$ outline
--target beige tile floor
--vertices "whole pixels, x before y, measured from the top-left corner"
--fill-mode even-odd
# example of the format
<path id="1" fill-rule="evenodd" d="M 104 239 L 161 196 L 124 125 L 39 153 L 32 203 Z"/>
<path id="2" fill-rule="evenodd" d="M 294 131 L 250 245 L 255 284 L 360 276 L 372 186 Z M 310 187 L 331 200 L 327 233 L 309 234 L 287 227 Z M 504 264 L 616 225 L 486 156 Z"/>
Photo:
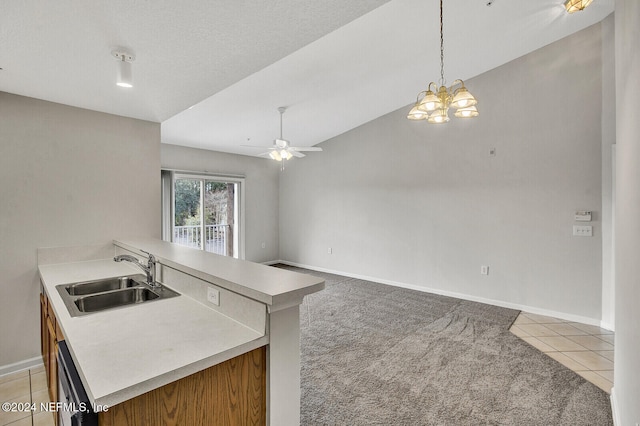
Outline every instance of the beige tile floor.
<path id="1" fill-rule="evenodd" d="M 35 368 L 14 373 L 8 375 L 0 376 L 0 402 L 35 404 L 35 410 L 31 412 L 30 407 L 25 411 L 20 412 L 10 411 L 0 408 L 0 426 L 10 425 L 13 426 L 54 426 L 54 418 L 52 412 L 44 412 L 40 410 L 40 403 L 49 401 L 46 379 L 43 365 Z"/>
<path id="2" fill-rule="evenodd" d="M 613 385 L 614 351 L 614 333 L 596 326 L 567 321 L 555 318 L 522 312 L 511 327 L 510 331 L 539 350 L 567 367 L 610 394 Z"/>

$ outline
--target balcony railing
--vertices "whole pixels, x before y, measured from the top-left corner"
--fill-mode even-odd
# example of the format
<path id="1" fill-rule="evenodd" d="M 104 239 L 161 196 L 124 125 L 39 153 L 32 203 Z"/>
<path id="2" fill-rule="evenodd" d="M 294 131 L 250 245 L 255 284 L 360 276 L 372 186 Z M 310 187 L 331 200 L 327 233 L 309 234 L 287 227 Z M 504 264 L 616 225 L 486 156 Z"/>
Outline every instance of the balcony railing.
<path id="1" fill-rule="evenodd" d="M 222 255 L 228 255 L 227 250 L 227 241 L 229 233 L 229 225 L 205 225 L 205 231 L 204 248 L 206 251 Z M 174 226 L 173 242 L 182 245 L 195 248 L 202 248 L 202 226 L 197 225 L 195 226 Z"/>

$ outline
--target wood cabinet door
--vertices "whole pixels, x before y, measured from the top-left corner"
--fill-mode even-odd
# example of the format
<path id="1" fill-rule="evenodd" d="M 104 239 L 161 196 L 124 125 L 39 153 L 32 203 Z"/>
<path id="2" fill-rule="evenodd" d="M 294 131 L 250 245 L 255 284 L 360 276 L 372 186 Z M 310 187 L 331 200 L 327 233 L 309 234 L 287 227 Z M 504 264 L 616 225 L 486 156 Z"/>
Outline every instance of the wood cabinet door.
<path id="1" fill-rule="evenodd" d="M 47 352 L 48 348 L 47 339 L 48 332 L 47 327 L 47 314 L 46 297 L 42 294 L 40 294 L 40 315 L 41 337 L 41 354 L 43 358 L 43 362 L 45 363 L 45 370 L 47 367 Z"/>
<path id="2" fill-rule="evenodd" d="M 266 426 L 266 347 L 262 347 L 229 360 L 111 407 L 108 411 L 99 413 L 99 425 L 104 426 L 145 426 L 150 425 L 181 426 L 185 425 L 194 426 Z"/>
<path id="3" fill-rule="evenodd" d="M 52 401 L 57 401 L 58 386 L 57 379 L 57 345 L 55 333 L 55 327 L 51 320 L 50 316 L 47 320 L 48 340 L 47 360 L 48 365 L 47 376 L 48 387 L 50 399 Z"/>

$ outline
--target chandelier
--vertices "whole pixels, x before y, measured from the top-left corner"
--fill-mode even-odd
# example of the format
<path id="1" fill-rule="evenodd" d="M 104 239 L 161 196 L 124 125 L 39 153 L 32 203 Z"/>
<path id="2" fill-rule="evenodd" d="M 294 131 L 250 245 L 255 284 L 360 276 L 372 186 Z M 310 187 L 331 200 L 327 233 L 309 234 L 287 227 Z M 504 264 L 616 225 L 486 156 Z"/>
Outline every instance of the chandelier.
<path id="1" fill-rule="evenodd" d="M 440 75 L 439 86 L 434 82 L 430 82 L 426 90 L 419 93 L 413 107 L 406 117 L 411 120 L 426 120 L 430 123 L 445 123 L 449 121 L 448 110 L 452 107 L 456 109 L 455 116 L 461 118 L 472 118 L 479 115 L 476 107 L 477 101 L 466 88 L 462 80 L 455 80 L 451 86 L 446 87 L 446 81 L 444 77 L 444 49 L 443 26 L 443 0 L 440 0 Z"/>

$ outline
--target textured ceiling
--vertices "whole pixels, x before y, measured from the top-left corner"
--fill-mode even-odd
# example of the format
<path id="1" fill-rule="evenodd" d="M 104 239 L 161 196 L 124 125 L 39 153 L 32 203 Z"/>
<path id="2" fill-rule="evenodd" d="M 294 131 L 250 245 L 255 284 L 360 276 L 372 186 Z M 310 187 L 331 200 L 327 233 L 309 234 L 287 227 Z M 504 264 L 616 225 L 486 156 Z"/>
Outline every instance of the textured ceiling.
<path id="1" fill-rule="evenodd" d="M 278 106 L 289 106 L 284 118 L 284 137 L 300 147 L 314 145 L 413 102 L 417 93 L 439 77 L 438 0 L 299 0 L 227 1 L 124 0 L 60 1 L 25 0 L 0 2 L 0 84 L 0 90 L 104 112 L 162 122 L 162 142 L 251 155 L 259 154 L 260 150 L 242 148 L 242 144 L 269 146 L 279 133 Z M 495 0 L 490 8 L 485 0 L 446 0 L 445 5 L 445 77 L 450 81 L 459 78 L 468 79 L 602 20 L 613 11 L 614 0 L 598 0 L 583 12 L 567 15 L 562 6 L 563 0 Z M 109 52 L 118 47 L 130 49 L 137 57 L 133 65 L 135 88 L 127 90 L 114 86 L 116 65 Z"/>
<path id="2" fill-rule="evenodd" d="M 0 4 L 0 68 L 0 90 L 13 93 L 109 113 L 160 122 L 265 67 L 382 4 L 389 0 L 195 0 L 189 1 L 167 0 L 22 0 L 18 1 L 2 0 Z M 123 47 L 137 55 L 133 67 L 135 86 L 133 90 L 115 87 L 116 60 L 110 56 L 111 49 Z"/>

